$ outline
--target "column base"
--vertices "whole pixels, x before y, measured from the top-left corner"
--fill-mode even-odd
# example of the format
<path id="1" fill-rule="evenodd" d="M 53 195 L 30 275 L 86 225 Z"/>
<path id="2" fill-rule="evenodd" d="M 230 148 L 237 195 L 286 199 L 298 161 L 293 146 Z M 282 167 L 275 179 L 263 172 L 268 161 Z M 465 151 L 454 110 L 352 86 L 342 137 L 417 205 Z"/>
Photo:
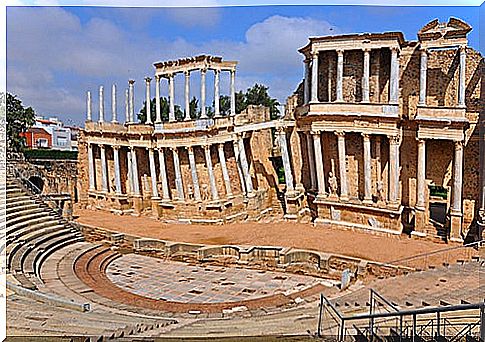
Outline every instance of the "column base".
<path id="1" fill-rule="evenodd" d="M 415 210 L 415 225 L 414 229 L 415 229 L 411 234 L 415 233 L 416 235 L 419 234 L 417 233 L 426 235 L 424 232 L 426 225 L 427 225 L 425 212 L 425 208 L 420 208 L 416 207 Z"/>
<path id="2" fill-rule="evenodd" d="M 459 242 L 463 242 L 462 233 L 462 214 L 459 212 L 455 212 L 451 211 L 450 214 L 449 218 L 450 222 L 450 241 Z"/>
<path id="3" fill-rule="evenodd" d="M 373 204 L 372 198 L 364 198 L 362 202 L 362 203 L 366 205 L 370 205 Z"/>
<path id="4" fill-rule="evenodd" d="M 136 195 L 132 198 L 133 204 L 133 209 L 136 214 L 140 214 L 142 212 L 143 208 L 143 200 L 142 196 L 138 195 Z"/>

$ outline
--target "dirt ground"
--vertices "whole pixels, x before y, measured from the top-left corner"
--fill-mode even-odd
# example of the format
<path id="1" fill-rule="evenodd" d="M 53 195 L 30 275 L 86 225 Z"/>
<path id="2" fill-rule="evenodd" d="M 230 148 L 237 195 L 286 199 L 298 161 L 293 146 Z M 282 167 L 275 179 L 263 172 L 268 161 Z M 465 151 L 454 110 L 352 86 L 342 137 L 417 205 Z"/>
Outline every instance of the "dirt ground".
<path id="1" fill-rule="evenodd" d="M 105 212 L 80 209 L 76 209 L 75 214 L 77 222 L 125 233 L 145 237 L 174 241 L 203 244 L 223 244 L 273 246 L 291 247 L 316 250 L 384 262 L 388 262 L 426 252 L 442 249 L 450 246 L 430 241 L 414 239 L 404 236 L 387 236 L 377 235 L 365 232 L 346 230 L 329 226 L 283 222 L 267 223 L 236 223 L 224 225 L 197 225 L 173 223 L 168 225 L 150 217 L 120 216 Z"/>

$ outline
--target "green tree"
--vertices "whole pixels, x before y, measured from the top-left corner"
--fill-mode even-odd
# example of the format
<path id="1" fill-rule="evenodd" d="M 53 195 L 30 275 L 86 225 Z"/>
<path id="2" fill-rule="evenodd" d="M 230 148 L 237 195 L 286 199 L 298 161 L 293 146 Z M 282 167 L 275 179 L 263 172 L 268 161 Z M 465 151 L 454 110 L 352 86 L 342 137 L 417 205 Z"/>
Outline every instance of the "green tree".
<path id="1" fill-rule="evenodd" d="M 160 97 L 160 105 L 161 115 L 162 121 L 168 121 L 169 117 L 169 100 L 165 97 Z M 138 120 L 143 123 L 145 123 L 147 118 L 146 113 L 146 101 L 144 101 L 142 107 L 137 115 Z M 154 98 L 150 102 L 151 119 L 154 123 L 156 119 L 156 99 Z M 175 115 L 177 119 L 182 119 L 184 114 L 179 105 L 175 105 Z"/>
<path id="2" fill-rule="evenodd" d="M 256 83 L 253 87 L 247 90 L 245 96 L 246 106 L 251 105 L 262 105 L 268 107 L 270 110 L 270 116 L 272 120 L 278 118 L 279 111 L 278 106 L 281 104 L 275 98 L 271 98 L 268 93 L 268 86 L 261 85 Z"/>
<path id="3" fill-rule="evenodd" d="M 227 116 L 225 115 L 230 115 L 230 96 L 225 95 L 221 95 L 219 99 L 219 106 L 221 115 Z M 214 103 L 214 101 L 212 102 Z M 214 106 L 214 104 L 212 105 Z"/>
<path id="4" fill-rule="evenodd" d="M 17 152 L 22 151 L 25 145 L 25 137 L 21 137 L 21 133 L 25 133 L 35 122 L 35 111 L 30 107 L 25 108 L 22 104 L 21 100 L 14 95 L 7 93 L 6 105 L 7 113 L 6 118 L 7 116 L 7 149 Z"/>
<path id="5" fill-rule="evenodd" d="M 190 100 L 189 105 L 190 112 L 189 114 L 191 119 L 197 119 L 200 115 L 199 102 L 196 98 L 195 96 Z"/>

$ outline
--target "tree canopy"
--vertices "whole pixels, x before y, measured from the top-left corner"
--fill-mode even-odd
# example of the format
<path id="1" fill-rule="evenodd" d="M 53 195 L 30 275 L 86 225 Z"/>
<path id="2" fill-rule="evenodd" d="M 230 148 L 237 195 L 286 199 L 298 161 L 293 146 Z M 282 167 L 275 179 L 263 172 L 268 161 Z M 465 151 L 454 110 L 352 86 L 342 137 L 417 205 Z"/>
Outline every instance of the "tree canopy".
<path id="1" fill-rule="evenodd" d="M 30 107 L 24 107 L 20 99 L 19 99 L 14 95 L 7 93 L 6 105 L 7 113 L 7 125 L 6 129 L 7 141 L 7 148 L 12 151 L 17 152 L 22 151 L 25 145 L 25 137 L 21 136 L 21 133 L 25 133 L 35 122 L 35 111 Z"/>

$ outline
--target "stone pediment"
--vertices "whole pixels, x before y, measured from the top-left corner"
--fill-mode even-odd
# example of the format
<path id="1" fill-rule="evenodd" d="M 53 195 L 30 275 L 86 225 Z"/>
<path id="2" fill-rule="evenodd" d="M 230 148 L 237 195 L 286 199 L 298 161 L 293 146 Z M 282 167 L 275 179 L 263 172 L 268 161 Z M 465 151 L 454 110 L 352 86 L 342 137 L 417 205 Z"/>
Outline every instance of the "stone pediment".
<path id="1" fill-rule="evenodd" d="M 466 35 L 473 29 L 470 25 L 459 19 L 451 17 L 447 23 L 441 22 L 436 18 L 424 26 L 418 33 L 418 38 L 421 43 L 430 47 L 436 47 L 461 44 L 466 44 L 467 40 Z"/>

